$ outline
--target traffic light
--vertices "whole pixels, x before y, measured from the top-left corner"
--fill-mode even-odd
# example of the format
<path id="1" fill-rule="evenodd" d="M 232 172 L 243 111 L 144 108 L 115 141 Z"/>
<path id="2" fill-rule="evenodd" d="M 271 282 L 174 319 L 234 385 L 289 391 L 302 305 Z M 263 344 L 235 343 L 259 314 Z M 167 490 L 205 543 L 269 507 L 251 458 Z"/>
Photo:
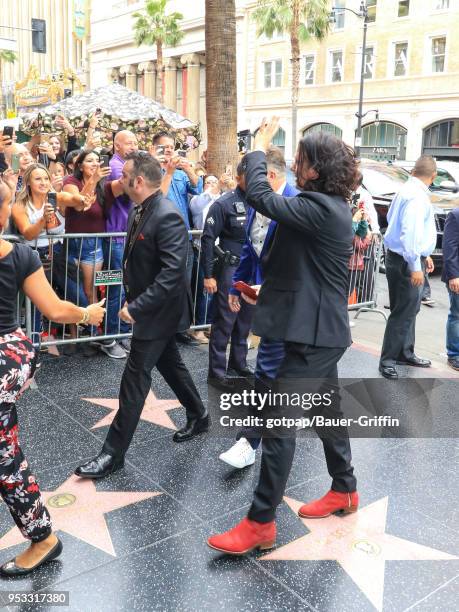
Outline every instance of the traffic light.
<path id="1" fill-rule="evenodd" d="M 31 18 L 32 36 L 32 51 L 38 53 L 46 53 L 46 20 Z"/>

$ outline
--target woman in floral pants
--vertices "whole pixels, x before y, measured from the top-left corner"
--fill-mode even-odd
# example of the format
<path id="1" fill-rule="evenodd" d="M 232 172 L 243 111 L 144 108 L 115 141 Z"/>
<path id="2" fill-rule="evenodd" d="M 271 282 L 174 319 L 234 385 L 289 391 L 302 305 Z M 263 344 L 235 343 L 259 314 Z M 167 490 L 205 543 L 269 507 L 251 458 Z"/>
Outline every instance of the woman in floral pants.
<path id="1" fill-rule="evenodd" d="M 103 303 L 94 304 L 85 309 L 59 299 L 47 281 L 38 254 L 27 245 L 8 243 L 0 238 L 0 493 L 21 533 L 31 541 L 30 548 L 0 567 L 0 572 L 7 576 L 19 576 L 29 573 L 44 563 L 58 557 L 62 550 L 62 544 L 53 532 L 49 514 L 43 502 L 38 484 L 31 472 L 18 442 L 17 416 L 15 403 L 33 376 L 36 366 L 36 356 L 32 343 L 19 328 L 17 312 L 17 296 L 20 289 L 50 321 L 99 325 L 104 315 Z M 6 225 L 9 213 L 8 203 L 11 195 L 0 179 L 0 235 Z M 49 188 L 44 177 L 37 177 L 46 199 Z M 46 203 L 45 216 L 53 212 L 52 207 Z M 4 137 L 0 137 L 0 154 L 3 145 Z"/>

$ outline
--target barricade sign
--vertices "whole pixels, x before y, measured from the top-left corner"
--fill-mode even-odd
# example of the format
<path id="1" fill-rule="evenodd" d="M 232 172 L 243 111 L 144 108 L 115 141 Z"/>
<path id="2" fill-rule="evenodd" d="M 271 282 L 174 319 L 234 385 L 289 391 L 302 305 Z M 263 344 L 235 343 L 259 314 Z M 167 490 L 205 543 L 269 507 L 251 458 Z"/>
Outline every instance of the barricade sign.
<path id="1" fill-rule="evenodd" d="M 96 271 L 95 274 L 94 286 L 113 285 L 122 285 L 122 270 L 103 270 L 101 271 Z"/>

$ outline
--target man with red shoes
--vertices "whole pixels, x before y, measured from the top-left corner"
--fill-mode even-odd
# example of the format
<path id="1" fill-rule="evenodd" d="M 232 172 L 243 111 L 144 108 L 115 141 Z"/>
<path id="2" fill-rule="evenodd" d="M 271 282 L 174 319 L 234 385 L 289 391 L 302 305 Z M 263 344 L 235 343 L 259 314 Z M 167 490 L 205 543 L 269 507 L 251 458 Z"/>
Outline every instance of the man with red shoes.
<path id="1" fill-rule="evenodd" d="M 284 341 L 286 354 L 277 376 L 278 380 L 324 379 L 337 382 L 337 363 L 351 343 L 347 306 L 348 273 L 347 264 L 352 251 L 352 219 L 348 202 L 357 184 L 359 174 L 354 152 L 340 140 L 330 134 L 316 133 L 306 136 L 299 144 L 294 169 L 300 194 L 289 199 L 273 192 L 267 180 L 266 151 L 279 127 L 278 118 L 264 121 L 255 138 L 255 151 L 244 157 L 248 202 L 256 211 L 278 222 L 276 235 L 265 264 L 265 279 L 261 287 L 253 327 L 254 332 L 263 338 Z M 275 512 L 283 497 L 295 451 L 295 436 L 263 437 L 260 478 L 248 516 L 228 532 L 210 537 L 207 545 L 228 554 L 241 555 L 256 549 L 268 549 L 274 545 L 276 537 Z M 298 514 L 302 517 L 322 518 L 339 511 L 347 514 L 358 509 L 358 497 L 351 459 L 351 451 L 347 431 L 343 430 L 338 435 L 326 436 L 320 432 L 329 474 L 332 478 L 331 490 L 323 497 L 301 507 Z M 334 407 L 334 417 L 342 416 L 339 400 Z"/>

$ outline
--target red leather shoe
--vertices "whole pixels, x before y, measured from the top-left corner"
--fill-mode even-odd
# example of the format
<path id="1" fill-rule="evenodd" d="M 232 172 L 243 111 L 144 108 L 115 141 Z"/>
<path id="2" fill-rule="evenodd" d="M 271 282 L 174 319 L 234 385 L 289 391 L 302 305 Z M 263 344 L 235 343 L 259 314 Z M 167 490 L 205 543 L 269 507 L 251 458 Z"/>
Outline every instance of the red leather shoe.
<path id="1" fill-rule="evenodd" d="M 246 517 L 232 529 L 224 533 L 210 537 L 207 542 L 210 547 L 216 550 L 233 555 L 243 555 L 250 552 L 255 549 L 266 550 L 274 547 L 276 536 L 276 526 L 274 521 L 267 523 L 261 523 L 251 520 Z"/>
<path id="2" fill-rule="evenodd" d="M 319 499 L 304 505 L 299 509 L 298 514 L 301 518 L 323 518 L 328 516 L 333 513 L 341 511 L 346 514 L 356 512 L 358 508 L 359 498 L 357 492 L 345 493 L 330 490 L 326 495 Z"/>

